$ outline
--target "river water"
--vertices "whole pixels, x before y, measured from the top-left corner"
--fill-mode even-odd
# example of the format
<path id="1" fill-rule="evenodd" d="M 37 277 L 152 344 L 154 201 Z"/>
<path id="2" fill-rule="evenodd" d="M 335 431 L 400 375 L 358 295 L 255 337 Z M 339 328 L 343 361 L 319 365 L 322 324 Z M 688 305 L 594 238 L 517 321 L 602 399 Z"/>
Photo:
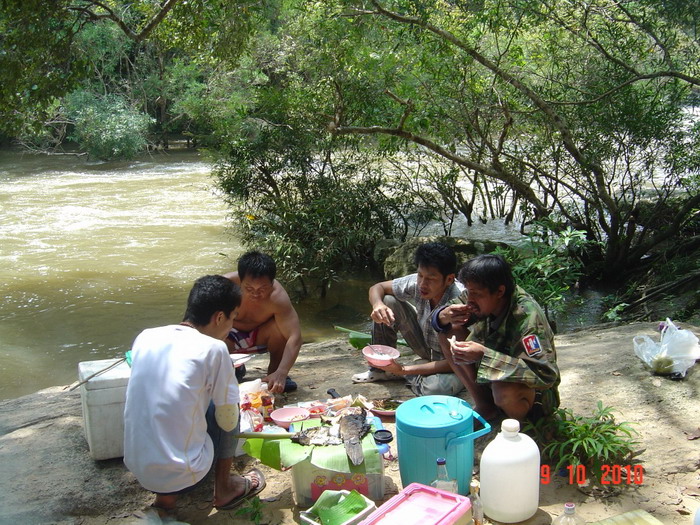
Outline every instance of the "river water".
<path id="1" fill-rule="evenodd" d="M 202 274 L 231 272 L 243 248 L 231 234 L 224 200 L 214 191 L 209 164 L 195 152 L 186 151 L 145 157 L 126 163 L 92 163 L 74 156 L 42 156 L 0 151 L 0 209 L 0 399 L 13 398 L 51 386 L 69 384 L 77 379 L 77 365 L 82 361 L 120 357 L 143 328 L 181 321 L 190 284 Z M 350 280 L 333 289 L 325 300 L 310 298 L 297 305 L 306 342 L 335 335 L 334 323 L 357 328 L 367 323 L 368 309 L 366 294 L 369 277 Z"/>
<path id="2" fill-rule="evenodd" d="M 184 150 L 117 163 L 92 163 L 79 156 L 42 156 L 0 150 L 0 400 L 22 396 L 50 386 L 70 384 L 77 379 L 78 362 L 124 356 L 135 336 L 145 328 L 181 321 L 190 284 L 201 275 L 234 271 L 237 258 L 244 250 L 231 231 L 227 206 L 214 188 L 210 164 L 196 152 Z M 365 330 L 370 328 L 367 289 L 377 278 L 359 274 L 334 284 L 325 298 L 311 297 L 294 303 L 301 320 L 305 343 L 340 335 L 333 325 Z M 490 221 L 485 225 L 478 222 L 469 228 L 458 220 L 451 234 L 470 238 L 517 242 L 522 239 L 515 226 Z M 583 313 L 572 312 L 568 325 L 560 324 L 560 329 L 585 324 L 597 312 L 588 307 L 600 303 L 596 296 Z M 443 235 L 442 227 L 436 223 L 421 234 Z"/>

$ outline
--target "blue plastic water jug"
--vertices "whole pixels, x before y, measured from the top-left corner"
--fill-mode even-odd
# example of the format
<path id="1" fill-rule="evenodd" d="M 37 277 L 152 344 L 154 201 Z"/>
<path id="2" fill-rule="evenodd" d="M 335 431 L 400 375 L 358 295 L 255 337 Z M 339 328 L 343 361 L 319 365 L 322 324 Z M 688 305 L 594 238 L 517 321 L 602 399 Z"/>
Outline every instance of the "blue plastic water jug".
<path id="1" fill-rule="evenodd" d="M 491 431 L 491 425 L 470 407 L 467 402 L 459 398 L 448 396 L 434 395 L 414 398 L 401 404 L 396 411 L 396 420 L 397 442 L 401 480 L 404 487 L 413 482 L 429 485 L 436 475 L 436 458 L 446 457 L 449 477 L 457 479 L 459 494 L 468 495 L 473 468 L 473 440 Z M 483 424 L 484 428 L 473 432 L 474 417 Z"/>

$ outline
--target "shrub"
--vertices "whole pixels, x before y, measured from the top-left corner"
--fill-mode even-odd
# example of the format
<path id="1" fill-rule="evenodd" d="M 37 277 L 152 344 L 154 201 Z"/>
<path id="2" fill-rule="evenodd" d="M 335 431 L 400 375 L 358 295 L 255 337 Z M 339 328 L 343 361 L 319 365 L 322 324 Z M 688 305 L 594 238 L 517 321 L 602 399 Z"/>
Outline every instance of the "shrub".
<path id="1" fill-rule="evenodd" d="M 555 464 L 555 470 L 571 466 L 583 465 L 592 475 L 592 479 L 601 479 L 603 465 L 632 465 L 632 460 L 639 453 L 634 450 L 639 444 L 635 437 L 638 433 L 631 427 L 631 423 L 615 421 L 612 407 L 603 405 L 603 401 L 598 401 L 596 409 L 591 416 L 576 415 L 569 409 L 559 408 L 552 417 L 542 419 L 533 425 L 529 425 L 525 428 L 534 431 L 537 443 L 544 444 L 541 451 L 543 460 Z"/>
<path id="2" fill-rule="evenodd" d="M 76 141 L 91 157 L 103 160 L 132 158 L 147 147 L 147 134 L 149 125 L 153 122 L 152 118 L 128 106 L 127 102 L 119 96 L 115 95 L 96 96 L 84 91 L 71 94 L 67 99 L 67 113 L 72 118 L 75 127 L 71 139 Z"/>

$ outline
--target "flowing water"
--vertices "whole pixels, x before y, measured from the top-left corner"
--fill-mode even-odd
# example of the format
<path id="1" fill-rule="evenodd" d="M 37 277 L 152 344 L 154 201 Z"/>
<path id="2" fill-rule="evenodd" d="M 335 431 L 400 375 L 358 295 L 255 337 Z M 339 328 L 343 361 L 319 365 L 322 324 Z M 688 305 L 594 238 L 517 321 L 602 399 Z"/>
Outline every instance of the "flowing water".
<path id="1" fill-rule="evenodd" d="M 243 248 L 230 231 L 227 207 L 214 189 L 210 165 L 195 152 L 185 151 L 147 156 L 128 163 L 92 163 L 74 156 L 42 156 L 0 151 L 0 400 L 22 396 L 50 386 L 70 384 L 76 380 L 78 362 L 122 356 L 142 329 L 180 321 L 192 282 L 202 275 L 232 271 Z M 359 275 L 332 286 L 326 298 L 310 297 L 295 304 L 301 318 L 304 340 L 308 342 L 339 335 L 333 325 L 369 330 L 367 287 L 375 281 L 370 275 Z M 519 239 L 517 230 L 495 222 L 470 228 L 469 237 L 508 241 Z M 465 234 L 464 227 L 458 225 L 452 235 Z M 425 233 L 442 234 L 441 227 Z"/>
<path id="2" fill-rule="evenodd" d="M 183 152 L 144 158 L 127 163 L 91 163 L 73 156 L 40 156 L 0 151 L 0 369 L 0 399 L 14 398 L 50 386 L 68 384 L 77 379 L 77 365 L 82 361 L 120 357 L 143 328 L 180 321 L 191 283 L 202 274 L 230 272 L 243 249 L 228 230 L 227 207 L 213 188 L 209 164 L 195 153 Z M 306 341 L 336 334 L 332 327 L 343 319 L 355 327 L 362 321 L 368 281 L 357 279 L 339 288 L 324 301 L 306 300 L 299 306 Z"/>

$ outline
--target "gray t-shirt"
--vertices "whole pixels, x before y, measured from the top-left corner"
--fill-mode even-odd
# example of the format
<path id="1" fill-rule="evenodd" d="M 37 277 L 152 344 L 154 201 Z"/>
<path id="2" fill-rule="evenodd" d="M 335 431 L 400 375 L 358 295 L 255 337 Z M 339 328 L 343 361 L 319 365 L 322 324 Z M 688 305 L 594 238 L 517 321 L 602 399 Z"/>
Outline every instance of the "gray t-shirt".
<path id="1" fill-rule="evenodd" d="M 421 298 L 417 283 L 417 274 L 413 274 L 394 279 L 392 283 L 392 291 L 397 300 L 409 302 L 415 306 L 416 310 L 418 323 L 420 327 L 425 341 L 431 350 L 432 361 L 438 361 L 444 359 L 439 344 L 438 333 L 431 327 L 431 315 L 437 309 L 455 299 L 461 294 L 464 289 L 461 283 L 456 281 L 447 288 L 441 299 L 435 308 L 431 308 L 430 301 L 426 299 Z"/>

